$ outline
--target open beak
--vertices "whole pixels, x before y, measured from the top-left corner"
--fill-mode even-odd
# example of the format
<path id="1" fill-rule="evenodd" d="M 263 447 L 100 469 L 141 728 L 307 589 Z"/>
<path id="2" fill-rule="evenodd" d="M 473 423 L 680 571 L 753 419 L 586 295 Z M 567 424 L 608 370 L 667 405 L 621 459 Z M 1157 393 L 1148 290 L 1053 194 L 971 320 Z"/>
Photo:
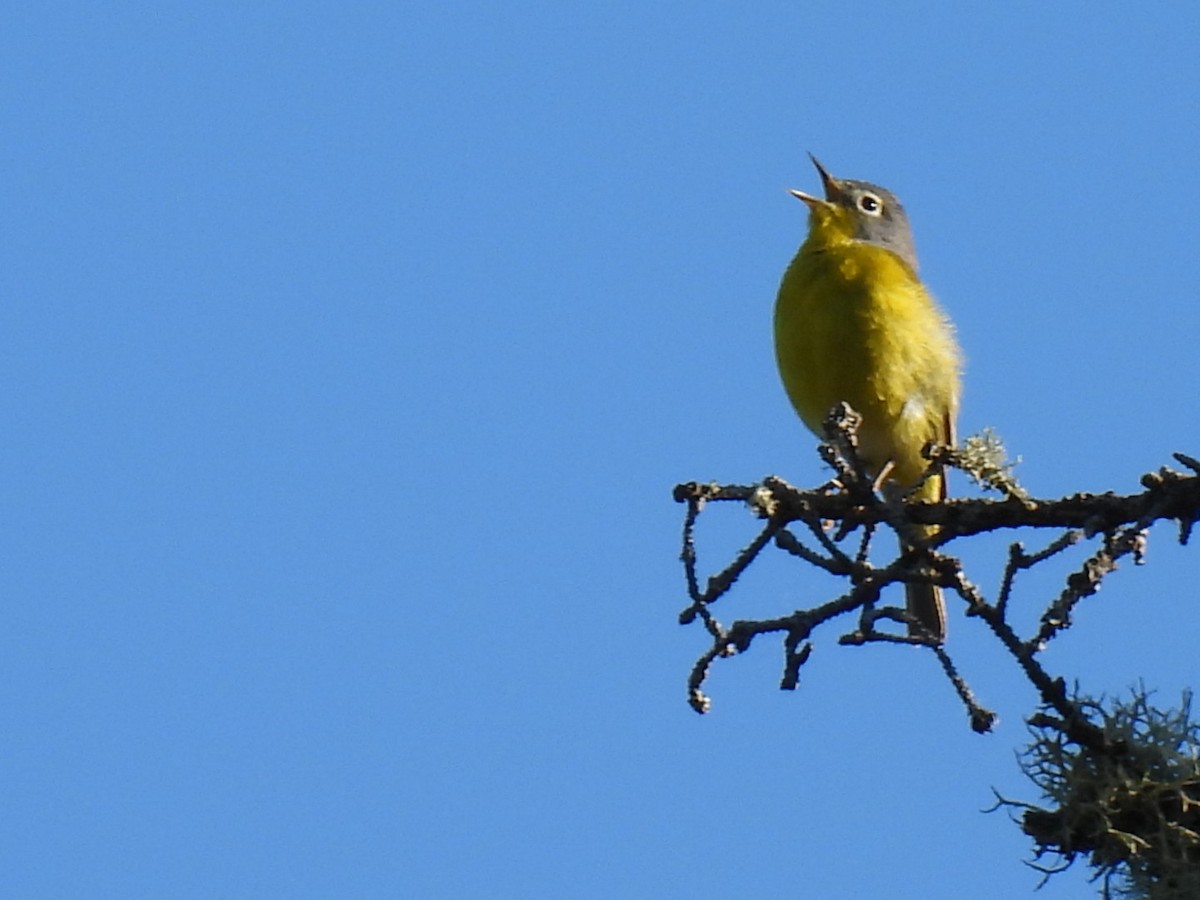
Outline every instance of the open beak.
<path id="1" fill-rule="evenodd" d="M 837 200 L 841 195 L 841 191 L 837 181 L 828 172 L 817 159 L 816 157 L 809 153 L 810 158 L 820 175 L 824 187 L 825 199 L 819 198 L 801 191 L 793 189 L 789 190 L 791 194 L 805 203 L 811 208 L 827 205 Z"/>

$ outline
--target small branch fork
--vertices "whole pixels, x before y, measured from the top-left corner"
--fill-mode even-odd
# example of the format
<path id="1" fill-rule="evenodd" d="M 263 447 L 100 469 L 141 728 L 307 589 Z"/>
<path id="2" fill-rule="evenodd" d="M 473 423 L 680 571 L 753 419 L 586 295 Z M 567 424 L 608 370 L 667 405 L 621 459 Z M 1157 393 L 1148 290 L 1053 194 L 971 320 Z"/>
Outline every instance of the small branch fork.
<path id="1" fill-rule="evenodd" d="M 1070 627 L 1080 602 L 1098 591 L 1104 578 L 1127 556 L 1141 564 L 1150 526 L 1164 519 L 1178 522 L 1180 543 L 1186 544 L 1200 515 L 1200 461 L 1180 453 L 1174 456 L 1189 472 L 1181 473 L 1165 467 L 1143 477 L 1141 494 L 1079 494 L 1055 500 L 1030 499 L 1006 476 L 1004 499 L 956 499 L 933 503 L 881 495 L 857 456 L 857 414 L 844 405 L 831 412 L 820 454 L 836 473 L 832 483 L 804 492 L 773 476 L 756 485 L 679 484 L 674 490 L 675 501 L 686 504 L 682 556 L 690 604 L 680 613 L 681 625 L 701 620 L 713 643 L 697 660 L 688 679 L 689 704 L 698 712 L 708 712 L 712 701 L 702 690 L 714 660 L 746 652 L 759 635 L 782 634 L 784 655 L 781 689 L 792 690 L 799 686 L 800 670 L 811 654 L 814 630 L 835 618 L 857 612 L 855 626 L 838 638 L 841 644 L 898 643 L 923 647 L 933 652 L 967 711 L 971 727 L 979 733 L 991 731 L 997 716 L 979 704 L 947 651 L 930 636 L 903 635 L 877 629 L 879 623 L 915 624 L 902 608 L 878 605 L 883 589 L 901 582 L 935 583 L 965 603 L 968 616 L 980 618 L 999 639 L 1050 708 L 1057 712 L 1070 739 L 1094 748 L 1103 742 L 1103 733 L 1070 701 L 1063 679 L 1052 677 L 1036 658 L 1049 642 Z M 774 618 L 721 624 L 712 611 L 756 558 L 770 545 L 847 582 L 847 590 L 829 601 Z M 700 513 L 709 502 L 747 502 L 765 524 L 751 542 L 700 588 L 694 532 Z M 1055 557 L 1077 543 L 1100 537 L 1100 546 L 1080 567 L 1068 575 L 1062 591 L 1047 604 L 1036 633 L 1022 639 L 1007 621 L 1016 575 Z M 1019 528 L 1060 529 L 1060 533 L 1041 549 L 1028 553 L 1021 543 L 1012 543 L 994 604 L 966 577 L 959 560 L 943 551 L 952 541 L 995 530 Z M 882 568 L 867 561 L 871 542 L 881 525 L 900 533 L 909 548 Z M 929 475 L 949 464 L 975 474 L 958 451 L 932 445 L 925 453 L 931 460 Z M 856 531 L 862 536 L 852 553 L 841 546 Z M 940 526 L 934 536 L 924 539 L 920 525 Z"/>

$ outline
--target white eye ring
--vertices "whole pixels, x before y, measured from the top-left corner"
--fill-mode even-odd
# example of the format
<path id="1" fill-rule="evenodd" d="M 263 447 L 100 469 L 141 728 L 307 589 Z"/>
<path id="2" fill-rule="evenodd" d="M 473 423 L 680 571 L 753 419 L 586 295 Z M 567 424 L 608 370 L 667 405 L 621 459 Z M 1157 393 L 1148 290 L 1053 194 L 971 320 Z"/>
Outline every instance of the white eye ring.
<path id="1" fill-rule="evenodd" d="M 883 203 L 875 194 L 865 193 L 859 197 L 858 206 L 863 212 L 869 215 L 876 216 L 882 215 Z"/>

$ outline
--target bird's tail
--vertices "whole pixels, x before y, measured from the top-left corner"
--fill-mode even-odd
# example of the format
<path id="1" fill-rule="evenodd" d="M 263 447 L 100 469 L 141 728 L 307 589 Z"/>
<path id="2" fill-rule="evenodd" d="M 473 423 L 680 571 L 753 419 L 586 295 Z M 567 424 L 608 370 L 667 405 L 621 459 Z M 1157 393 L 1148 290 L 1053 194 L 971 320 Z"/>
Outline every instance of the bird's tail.
<path id="1" fill-rule="evenodd" d="M 936 639 L 938 643 L 944 642 L 946 635 L 946 616 L 944 599 L 942 589 L 937 585 L 908 583 L 906 587 L 907 612 L 921 623 L 922 628 Z M 916 627 L 910 624 L 909 629 L 910 636 L 924 636 Z"/>
<path id="2" fill-rule="evenodd" d="M 939 644 L 945 641 L 947 628 L 945 603 L 942 589 L 937 585 L 917 583 L 906 583 L 906 611 L 921 624 L 922 628 L 936 639 Z M 934 501 L 945 499 L 945 472 L 930 477 L 922 486 L 921 490 L 914 495 L 915 499 Z M 919 530 L 926 538 L 936 534 L 938 529 L 933 526 L 921 526 Z M 915 626 L 909 625 L 909 636 L 920 636 L 920 632 Z"/>

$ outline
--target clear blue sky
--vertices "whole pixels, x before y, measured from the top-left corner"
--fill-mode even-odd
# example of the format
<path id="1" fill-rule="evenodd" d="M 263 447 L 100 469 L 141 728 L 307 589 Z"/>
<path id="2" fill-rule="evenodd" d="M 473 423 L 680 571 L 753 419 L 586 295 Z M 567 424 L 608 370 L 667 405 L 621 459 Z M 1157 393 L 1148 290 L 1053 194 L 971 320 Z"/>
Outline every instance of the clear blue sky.
<path id="1" fill-rule="evenodd" d="M 1002 724 L 993 736 L 974 736 L 930 655 L 896 648 L 839 649 L 825 632 L 797 693 L 778 692 L 779 649 L 769 641 L 715 669 L 710 717 L 687 708 L 683 681 L 704 636 L 675 622 L 684 600 L 672 484 L 691 479 L 749 482 L 773 472 L 804 485 L 824 478 L 811 439 L 787 407 L 772 365 L 769 321 L 779 275 L 805 233 L 804 209 L 784 189 L 818 187 L 806 150 L 843 176 L 882 182 L 906 201 L 927 281 L 956 321 L 968 361 L 962 431 L 997 428 L 1035 494 L 1132 489 L 1176 449 L 1200 454 L 1197 399 L 1200 16 L 1193 6 L 882 4 L 407 4 L 400 3 L 12 4 L 1 15 L 0 331 L 4 614 L 0 626 L 0 896 L 19 898 L 387 897 L 391 898 L 1020 897 L 1034 888 L 1026 842 L 1003 815 L 981 816 L 992 790 L 1035 800 L 1013 763 L 1033 694 L 974 621 L 951 616 L 951 649 Z M 1195 677 L 1195 550 L 1179 551 L 1168 529 L 1153 534 L 1146 569 L 1123 568 L 1046 660 L 1093 691 L 1119 691 L 1141 676 L 1171 701 Z M 810 572 L 773 560 L 753 571 L 726 602 L 725 618 L 789 610 L 832 589 Z M 742 511 L 717 510 L 703 524 L 702 559 L 713 567 L 756 526 Z M 979 583 L 994 592 L 1002 538 L 970 555 Z M 1043 900 L 1092 895 L 1080 871 L 1050 883 Z M 1031 621 L 1051 579 L 1021 597 Z"/>

